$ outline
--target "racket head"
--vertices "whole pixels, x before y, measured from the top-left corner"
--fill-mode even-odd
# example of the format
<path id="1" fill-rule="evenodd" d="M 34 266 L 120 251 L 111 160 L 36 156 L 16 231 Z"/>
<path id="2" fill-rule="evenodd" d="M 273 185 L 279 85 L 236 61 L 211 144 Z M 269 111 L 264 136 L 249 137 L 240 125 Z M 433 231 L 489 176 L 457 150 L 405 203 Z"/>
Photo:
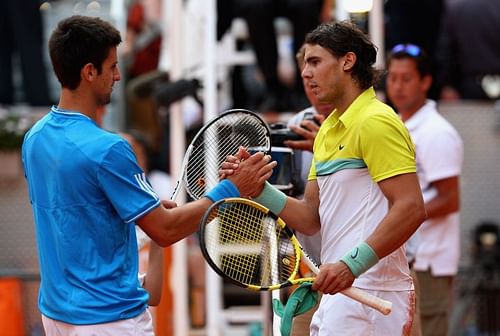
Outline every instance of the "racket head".
<path id="1" fill-rule="evenodd" d="M 300 246 L 293 233 L 279 217 L 260 204 L 250 200 L 241 198 L 229 198 L 213 203 L 205 213 L 200 224 L 200 247 L 207 262 L 219 275 L 242 287 L 254 290 L 274 290 L 294 284 L 293 280 L 298 273 L 301 255 Z"/>
<path id="2" fill-rule="evenodd" d="M 218 170 L 228 155 L 233 155 L 237 153 L 239 146 L 244 146 L 253 151 L 261 151 L 267 154 L 271 153 L 271 133 L 267 124 L 256 114 L 248 110 L 242 109 L 233 109 L 224 112 L 204 125 L 195 136 L 186 152 L 185 165 L 184 167 L 185 171 L 183 175 L 185 188 L 189 195 L 195 200 L 202 198 L 209 190 L 219 182 Z"/>

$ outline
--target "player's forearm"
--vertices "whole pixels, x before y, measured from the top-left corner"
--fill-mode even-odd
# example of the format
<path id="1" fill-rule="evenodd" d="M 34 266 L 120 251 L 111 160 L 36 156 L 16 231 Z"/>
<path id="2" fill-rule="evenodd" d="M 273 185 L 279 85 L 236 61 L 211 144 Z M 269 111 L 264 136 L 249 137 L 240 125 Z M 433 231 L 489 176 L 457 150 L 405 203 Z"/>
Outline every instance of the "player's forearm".
<path id="1" fill-rule="evenodd" d="M 299 200 L 288 196 L 284 209 L 279 215 L 284 220 L 287 225 L 301 233 L 308 235 L 312 235 L 316 233 L 321 229 L 318 208 L 307 202 L 307 199 Z"/>
<path id="2" fill-rule="evenodd" d="M 197 231 L 202 217 L 205 212 L 212 203 L 207 197 L 200 200 L 186 204 L 181 207 L 170 209 L 161 206 L 155 209 L 137 221 L 143 230 L 159 245 L 163 247 L 169 246 Z"/>
<path id="3" fill-rule="evenodd" d="M 455 197 L 438 197 L 425 204 L 425 206 L 428 218 L 429 219 L 446 216 L 453 213 L 457 212 L 460 208 L 458 195 Z"/>
<path id="4" fill-rule="evenodd" d="M 307 184 L 303 199 L 301 200 L 287 196 L 269 183 L 266 184 L 261 194 L 254 198 L 255 201 L 263 205 L 282 218 L 288 226 L 306 235 L 312 235 L 318 232 L 320 228 L 319 209 L 318 188 L 316 180 Z"/>
<path id="5" fill-rule="evenodd" d="M 172 244 L 184 238 L 197 231 L 198 231 L 200 222 L 205 212 L 212 203 L 212 201 L 207 198 L 202 198 L 202 199 L 186 204 L 181 207 L 169 210 L 171 213 L 172 218 L 166 228 L 166 233 Z"/>
<path id="6" fill-rule="evenodd" d="M 157 244 L 153 241 L 150 245 L 150 248 L 148 260 L 148 266 L 145 280 L 144 287 L 149 293 L 149 299 L 148 304 L 151 306 L 155 306 L 159 304 L 161 299 L 162 292 L 163 272 L 163 249 Z"/>

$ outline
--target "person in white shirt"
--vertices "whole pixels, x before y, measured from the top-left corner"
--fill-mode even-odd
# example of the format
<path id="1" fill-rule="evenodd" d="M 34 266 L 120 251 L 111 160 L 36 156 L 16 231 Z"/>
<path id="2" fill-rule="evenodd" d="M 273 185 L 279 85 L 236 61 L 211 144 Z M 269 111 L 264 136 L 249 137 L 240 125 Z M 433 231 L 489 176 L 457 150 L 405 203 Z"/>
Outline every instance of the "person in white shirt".
<path id="1" fill-rule="evenodd" d="M 416 148 L 417 174 L 422 191 L 428 218 L 420 227 L 418 231 L 419 237 L 415 252 L 413 267 L 416 272 L 420 289 L 419 300 L 422 335 L 447 335 L 452 281 L 458 270 L 460 229 L 459 224 L 460 196 L 460 177 L 463 161 L 463 142 L 455 128 L 437 111 L 435 102 L 426 98 L 432 82 L 430 63 L 424 50 L 414 44 L 402 44 L 394 47 L 388 58 L 387 68 L 388 72 L 386 82 L 388 97 L 409 130 L 411 136 Z"/>

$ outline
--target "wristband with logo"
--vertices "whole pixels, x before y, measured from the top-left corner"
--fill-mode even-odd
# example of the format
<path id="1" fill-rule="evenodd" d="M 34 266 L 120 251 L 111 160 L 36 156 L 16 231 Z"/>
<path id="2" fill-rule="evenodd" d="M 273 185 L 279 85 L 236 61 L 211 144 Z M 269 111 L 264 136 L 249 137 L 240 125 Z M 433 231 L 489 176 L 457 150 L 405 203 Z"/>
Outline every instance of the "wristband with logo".
<path id="1" fill-rule="evenodd" d="M 366 242 L 362 242 L 341 258 L 341 261 L 345 263 L 351 271 L 356 278 L 365 272 L 379 261 L 378 257 L 374 251 Z"/>

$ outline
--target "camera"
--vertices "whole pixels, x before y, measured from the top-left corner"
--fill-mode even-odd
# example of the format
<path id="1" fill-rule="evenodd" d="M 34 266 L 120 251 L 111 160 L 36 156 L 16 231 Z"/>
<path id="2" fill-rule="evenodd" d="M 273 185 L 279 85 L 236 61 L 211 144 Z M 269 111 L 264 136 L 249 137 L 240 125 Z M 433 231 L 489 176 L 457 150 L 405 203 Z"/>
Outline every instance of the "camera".
<path id="1" fill-rule="evenodd" d="M 284 141 L 289 140 L 294 140 L 292 141 L 300 140 L 304 140 L 304 138 L 287 127 L 285 123 L 275 123 L 270 125 L 271 137 L 271 143 L 272 147 L 287 147 L 284 145 Z M 306 111 L 301 121 L 304 120 L 311 120 L 315 122 L 319 127 L 319 123 L 314 117 L 314 113 L 310 111 Z"/>

